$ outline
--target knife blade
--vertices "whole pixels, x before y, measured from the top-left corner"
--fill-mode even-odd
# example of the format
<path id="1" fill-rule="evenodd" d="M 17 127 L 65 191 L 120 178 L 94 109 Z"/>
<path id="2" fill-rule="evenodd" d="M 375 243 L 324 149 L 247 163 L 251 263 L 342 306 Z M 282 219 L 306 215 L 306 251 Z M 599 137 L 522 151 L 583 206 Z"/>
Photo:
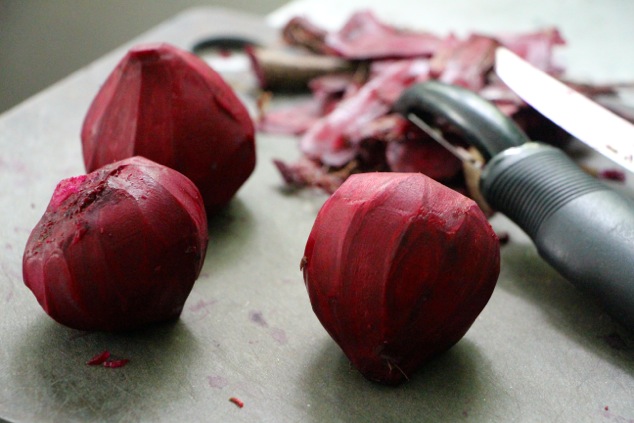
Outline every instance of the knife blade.
<path id="1" fill-rule="evenodd" d="M 495 72 L 505 84 L 521 98 L 538 111 L 566 131 L 601 154 L 630 171 L 634 171 L 634 125 L 526 61 L 516 54 L 504 47 L 496 48 L 495 64 Z"/>

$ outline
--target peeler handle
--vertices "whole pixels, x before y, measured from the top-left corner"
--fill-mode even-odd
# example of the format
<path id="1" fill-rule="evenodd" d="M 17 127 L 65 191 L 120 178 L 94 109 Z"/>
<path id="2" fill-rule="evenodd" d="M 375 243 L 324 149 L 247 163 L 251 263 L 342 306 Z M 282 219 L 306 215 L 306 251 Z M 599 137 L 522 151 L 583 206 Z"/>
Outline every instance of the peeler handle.
<path id="1" fill-rule="evenodd" d="M 634 332 L 634 200 L 610 188 L 584 172 L 567 156 L 559 149 L 539 143 L 528 143 L 518 147 L 509 149 L 494 157 L 487 165 L 482 173 L 481 188 L 483 195 L 492 206 L 509 217 L 529 235 L 535 244 L 540 255 L 563 276 L 579 288 L 598 300 L 613 317 Z"/>

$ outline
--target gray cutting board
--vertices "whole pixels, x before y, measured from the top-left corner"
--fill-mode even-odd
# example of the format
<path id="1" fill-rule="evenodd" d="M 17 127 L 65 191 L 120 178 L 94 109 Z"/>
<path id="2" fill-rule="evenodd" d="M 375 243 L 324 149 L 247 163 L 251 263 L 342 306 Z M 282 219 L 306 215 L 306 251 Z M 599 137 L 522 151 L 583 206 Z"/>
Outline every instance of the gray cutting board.
<path id="1" fill-rule="evenodd" d="M 491 220 L 496 230 L 510 232 L 511 242 L 502 248 L 502 271 L 493 298 L 464 339 L 448 352 L 432 362 L 401 387 L 389 388 L 367 382 L 354 370 L 318 322 L 311 309 L 299 269 L 304 243 L 324 195 L 310 191 L 286 194 L 270 159 L 297 157 L 296 139 L 258 134 L 258 168 L 226 212 L 210 221 L 210 246 L 204 268 L 178 322 L 134 333 L 121 335 L 81 332 L 60 326 L 47 317 L 21 280 L 21 257 L 28 234 L 43 213 L 58 180 L 83 173 L 79 133 L 85 111 L 102 82 L 130 45 L 140 41 L 166 41 L 187 48 L 208 36 L 234 34 L 273 43 L 278 35 L 259 18 L 222 9 L 204 8 L 183 13 L 1 116 L 0 121 L 0 332 L 0 418 L 18 422 L 57 421 L 229 421 L 262 422 L 546 421 L 632 421 L 634 417 L 634 341 L 623 329 L 611 321 L 591 299 L 582 295 L 539 259 L 528 238 L 502 215 Z M 116 370 L 85 366 L 86 361 L 104 349 L 132 361 L 125 367 Z M 240 92 L 253 112 L 253 93 Z M 242 409 L 228 401 L 231 396 L 245 401 Z M 276 99 L 278 105 L 289 99 Z"/>

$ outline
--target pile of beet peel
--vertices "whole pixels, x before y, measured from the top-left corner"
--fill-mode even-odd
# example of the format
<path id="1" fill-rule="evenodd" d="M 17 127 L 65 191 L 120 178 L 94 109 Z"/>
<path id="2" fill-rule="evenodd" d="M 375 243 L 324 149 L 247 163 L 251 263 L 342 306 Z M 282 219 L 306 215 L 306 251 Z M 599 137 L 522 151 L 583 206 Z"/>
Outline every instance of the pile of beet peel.
<path id="1" fill-rule="evenodd" d="M 350 62 L 350 71 L 322 75 L 306 82 L 311 97 L 299 105 L 277 108 L 264 104 L 257 125 L 261 132 L 298 135 L 301 158 L 293 162 L 274 161 L 286 184 L 295 187 L 316 187 L 331 193 L 351 174 L 376 171 L 421 172 L 463 193 L 467 193 L 462 164 L 427 135 L 404 118 L 392 112 L 392 106 L 403 90 L 413 84 L 433 79 L 466 87 L 492 102 L 523 129 L 531 139 L 563 146 L 569 136 L 524 102 L 497 77 L 493 70 L 495 48 L 505 46 L 537 67 L 562 80 L 590 97 L 597 98 L 616 94 L 613 87 L 573 83 L 564 79 L 564 69 L 555 63 L 554 54 L 556 48 L 566 45 L 563 36 L 555 27 L 532 32 L 497 34 L 472 33 L 462 37 L 452 34 L 441 36 L 425 31 L 405 30 L 382 22 L 372 11 L 355 12 L 339 30 L 324 30 L 305 17 L 292 18 L 282 30 L 282 37 L 287 47 L 308 54 L 326 55 Z M 255 57 L 253 61 L 262 89 L 267 90 L 267 79 Z M 449 131 L 445 135 L 454 144 L 466 146 L 460 135 Z"/>

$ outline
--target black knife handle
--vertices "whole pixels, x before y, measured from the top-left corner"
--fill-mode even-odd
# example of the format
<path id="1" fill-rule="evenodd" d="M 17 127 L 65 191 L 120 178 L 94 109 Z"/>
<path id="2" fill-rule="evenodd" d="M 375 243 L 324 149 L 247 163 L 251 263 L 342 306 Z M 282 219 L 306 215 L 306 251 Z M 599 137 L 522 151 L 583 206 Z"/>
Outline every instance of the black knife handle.
<path id="1" fill-rule="evenodd" d="M 477 148 L 486 161 L 509 147 L 518 146 L 530 141 L 524 132 L 510 119 L 500 112 L 498 108 L 475 93 L 465 88 L 433 80 L 413 85 L 403 92 L 393 106 L 394 111 L 406 117 L 411 113 L 424 120 L 427 116 L 441 117 L 460 131 L 467 142 Z"/>
<path id="2" fill-rule="evenodd" d="M 507 150 L 496 156 L 487 164 L 482 174 L 481 189 L 485 198 L 493 207 L 506 215 L 523 229 L 533 240 L 541 256 L 563 276 L 581 289 L 599 300 L 613 317 L 634 332 L 634 200 L 619 193 L 584 172 L 561 150 L 539 143 L 528 143 Z"/>

